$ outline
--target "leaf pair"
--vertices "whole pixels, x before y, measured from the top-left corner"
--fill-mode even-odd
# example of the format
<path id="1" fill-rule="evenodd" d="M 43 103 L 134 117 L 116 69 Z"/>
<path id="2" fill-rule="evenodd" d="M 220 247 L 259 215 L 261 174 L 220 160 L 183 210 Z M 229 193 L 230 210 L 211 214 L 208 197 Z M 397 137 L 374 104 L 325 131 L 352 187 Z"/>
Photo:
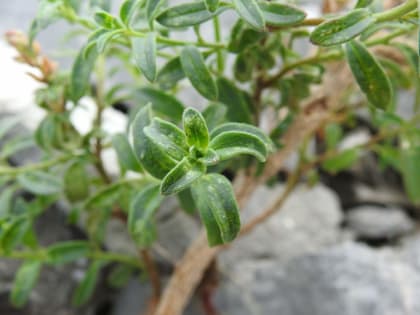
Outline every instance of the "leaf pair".
<path id="1" fill-rule="evenodd" d="M 187 188 L 196 180 L 206 172 L 206 165 L 199 159 L 203 156 L 206 156 L 209 139 L 209 135 L 206 123 L 202 115 L 197 111 L 191 108 L 189 108 L 184 111 L 183 118 L 184 133 L 180 129 L 176 138 L 172 139 L 178 143 L 179 147 L 185 146 L 189 152 L 182 152 L 181 160 L 163 179 L 161 185 L 161 193 L 165 195 L 173 194 L 181 191 Z M 159 135 L 154 134 L 154 140 L 158 139 Z M 191 152 L 196 156 L 189 156 Z"/>

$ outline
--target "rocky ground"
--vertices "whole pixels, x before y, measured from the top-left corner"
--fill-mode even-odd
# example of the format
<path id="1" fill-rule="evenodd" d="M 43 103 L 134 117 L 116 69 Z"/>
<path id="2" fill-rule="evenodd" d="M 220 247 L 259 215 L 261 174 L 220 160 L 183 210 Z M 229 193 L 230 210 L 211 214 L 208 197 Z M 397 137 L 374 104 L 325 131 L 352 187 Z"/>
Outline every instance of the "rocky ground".
<path id="1" fill-rule="evenodd" d="M 408 203 L 401 187 L 401 181 L 395 173 L 378 169 L 374 155 L 366 155 L 350 170 L 334 176 L 323 174 L 320 183 L 311 188 L 301 184 L 278 213 L 250 234 L 237 241 L 220 255 L 218 262 L 220 282 L 214 296 L 214 302 L 221 315 L 276 315 L 420 315 L 420 235 L 418 231 L 420 212 Z M 0 314 L 5 315 L 132 315 L 138 315 L 138 310 L 146 306 L 150 288 L 136 276 L 119 292 L 108 287 L 104 280 L 98 287 L 92 302 L 85 308 L 76 310 L 70 306 L 71 292 L 85 273 L 86 262 L 53 268 L 45 268 L 26 308 L 19 310 L 12 309 L 8 302 L 8 295 L 18 262 L 0 258 Z M 159 245 L 154 250 L 159 260 L 163 276 L 167 276 L 172 268 L 171 263 L 181 256 L 186 246 L 196 235 L 199 228 L 197 221 L 181 212 L 176 211 L 176 202 L 170 199 L 159 213 Z M 41 114 L 28 110 L 32 105 L 32 90 L 37 87 L 2 56 L 12 53 L 2 46 L 0 51 L 2 72 L 0 82 L 3 87 L 0 93 L 0 112 L 21 116 L 25 128 L 31 129 Z M 47 211 L 37 222 L 37 232 L 42 243 L 46 245 L 58 240 L 85 238 L 83 231 L 67 223 L 65 206 L 57 205 Z M 28 22 L 36 6 L 32 2 L 19 0 L 7 7 L 6 2 L 0 2 L 1 30 L 15 26 L 14 21 L 3 12 L 11 12 Z M 280 182 L 272 188 L 263 187 L 259 189 L 243 212 L 243 221 L 258 213 L 284 189 Z M 114 222 L 108 227 L 107 248 L 124 248 L 126 252 L 134 251 L 122 224 Z M 343 146 L 359 141 L 369 134 L 362 126 L 348 134 Z M 190 315 L 202 315 L 198 299 L 194 299 L 187 312 Z M 37 154 L 33 152 L 15 157 L 14 164 L 26 163 Z M 48 46 L 53 47 L 56 38 L 43 35 Z M 109 117 L 123 123 L 125 118 L 115 118 L 118 113 L 110 112 Z M 409 115 L 409 111 L 403 108 L 400 114 Z M 410 95 L 401 95 L 403 101 Z"/>

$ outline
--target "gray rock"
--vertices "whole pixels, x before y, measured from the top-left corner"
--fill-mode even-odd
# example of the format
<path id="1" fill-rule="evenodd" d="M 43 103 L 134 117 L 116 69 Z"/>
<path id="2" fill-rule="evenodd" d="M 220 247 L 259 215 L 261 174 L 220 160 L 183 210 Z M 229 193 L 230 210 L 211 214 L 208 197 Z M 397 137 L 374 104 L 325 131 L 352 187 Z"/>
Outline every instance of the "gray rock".
<path id="1" fill-rule="evenodd" d="M 158 226 L 157 224 L 158 232 L 158 238 L 157 242 L 160 249 L 166 251 L 167 258 L 176 261 L 181 258 L 186 249 L 198 234 L 200 227 L 199 222 L 181 210 L 176 198 L 167 198 L 164 202 L 157 214 Z"/>
<path id="2" fill-rule="evenodd" d="M 237 262 L 246 259 L 275 259 L 280 263 L 285 262 L 293 257 L 318 250 L 328 245 L 335 244 L 344 237 L 339 230 L 339 226 L 342 219 L 342 214 L 338 199 L 333 191 L 326 187 L 321 185 L 311 188 L 301 185 L 289 197 L 281 209 L 268 220 L 259 226 L 249 234 L 235 241 L 228 251 L 223 252 L 220 258 L 221 264 L 234 266 Z M 251 218 L 260 213 L 283 191 L 284 187 L 279 185 L 274 188 L 262 187 L 258 189 L 242 212 L 242 222 L 246 222 Z"/>
<path id="3" fill-rule="evenodd" d="M 146 281 L 141 281 L 140 282 L 138 278 L 134 278 L 129 281 L 128 285 L 123 288 L 119 293 L 115 301 L 111 314 L 114 315 L 134 315 L 145 314 L 145 310 L 147 310 L 148 305 L 152 292 L 149 283 Z M 201 306 L 197 299 L 192 299 L 192 300 L 182 315 L 204 315 L 202 311 Z"/>
<path id="4" fill-rule="evenodd" d="M 414 223 L 402 209 L 396 208 L 388 208 L 370 205 L 366 205 L 350 209 L 349 210 L 346 216 L 346 221 L 347 225 L 358 237 L 370 239 L 390 239 L 404 235 L 410 232 L 414 229 Z"/>
<path id="5" fill-rule="evenodd" d="M 273 262 L 267 263 L 257 262 L 253 264 L 238 262 L 238 265 L 243 265 L 243 270 L 248 276 L 244 278 L 233 277 L 231 281 L 227 281 L 218 294 L 216 299 L 222 314 L 271 314 L 294 315 L 415 315 L 420 313 L 420 301 L 417 296 L 420 289 L 420 273 L 402 257 L 390 250 L 374 250 L 362 245 L 354 243 L 345 243 L 313 254 L 309 254 L 294 258 L 283 267 L 277 263 Z"/>

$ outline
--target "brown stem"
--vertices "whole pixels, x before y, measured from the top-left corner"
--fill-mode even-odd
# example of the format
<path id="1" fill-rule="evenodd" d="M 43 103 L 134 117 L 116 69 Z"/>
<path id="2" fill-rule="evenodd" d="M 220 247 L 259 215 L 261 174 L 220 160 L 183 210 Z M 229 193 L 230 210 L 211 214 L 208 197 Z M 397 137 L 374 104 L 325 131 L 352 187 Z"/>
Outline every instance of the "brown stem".
<path id="1" fill-rule="evenodd" d="M 213 296 L 216 289 L 218 285 L 218 273 L 216 260 L 214 259 L 210 264 L 205 273 L 202 282 L 200 289 L 199 289 L 204 313 L 207 315 L 219 315 L 219 313 L 215 307 L 213 301 Z"/>
<path id="2" fill-rule="evenodd" d="M 157 305 L 158 305 L 161 293 L 161 284 L 158 269 L 155 262 L 147 249 L 144 249 L 139 252 L 150 280 L 152 287 L 152 296 L 146 314 L 153 314 L 155 311 Z"/>

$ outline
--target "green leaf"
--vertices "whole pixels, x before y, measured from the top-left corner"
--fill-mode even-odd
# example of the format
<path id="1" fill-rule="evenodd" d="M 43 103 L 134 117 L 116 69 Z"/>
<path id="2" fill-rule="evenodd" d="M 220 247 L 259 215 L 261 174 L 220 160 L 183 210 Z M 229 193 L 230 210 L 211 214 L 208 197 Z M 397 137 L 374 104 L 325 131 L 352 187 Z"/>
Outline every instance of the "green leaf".
<path id="1" fill-rule="evenodd" d="M 366 96 L 369 102 L 374 106 L 381 109 L 386 110 L 392 101 L 393 92 L 391 84 L 382 67 L 376 59 L 361 42 L 354 41 L 346 44 L 346 51 L 347 59 L 353 74 L 359 86 Z"/>
<path id="2" fill-rule="evenodd" d="M 213 130 L 214 128 L 222 123 L 226 120 L 226 117 L 227 109 L 225 105 L 220 103 L 210 103 L 204 110 L 202 114 L 206 122 L 209 131 Z"/>
<path id="3" fill-rule="evenodd" d="M 159 90 L 149 87 L 143 87 L 135 91 L 135 96 L 137 100 L 144 104 L 152 103 L 153 110 L 164 115 L 173 120 L 177 121 L 181 120 L 184 107 L 176 98 L 171 95 Z"/>
<path id="4" fill-rule="evenodd" d="M 60 1 L 41 0 L 39 3 L 36 16 L 30 25 L 29 36 L 30 41 L 32 42 L 34 38 L 38 35 L 38 33 L 47 27 L 51 24 L 57 21 L 60 17 L 60 9 L 62 6 L 62 2 Z"/>
<path id="5" fill-rule="evenodd" d="M 265 27 L 265 22 L 264 17 L 256 1 L 252 0 L 232 0 L 236 10 L 243 20 L 245 20 L 249 25 L 258 30 L 263 30 Z"/>
<path id="6" fill-rule="evenodd" d="M 112 287 L 115 288 L 123 288 L 132 277 L 136 270 L 131 266 L 124 264 L 119 264 L 112 270 L 107 279 L 108 284 Z"/>
<path id="7" fill-rule="evenodd" d="M 219 0 L 205 0 L 205 4 L 207 9 L 209 10 L 207 11 L 213 12 L 217 10 L 219 4 Z"/>
<path id="8" fill-rule="evenodd" d="M 213 12 L 208 11 L 206 5 L 204 1 L 194 2 L 186 3 L 174 6 L 167 9 L 157 16 L 156 20 L 162 25 L 171 28 L 179 28 L 197 25 L 209 20 L 215 16 L 217 16 L 228 8 L 226 5 L 219 6 L 217 10 Z"/>
<path id="9" fill-rule="evenodd" d="M 167 195 L 174 194 L 183 190 L 189 187 L 195 181 L 200 177 L 205 174 L 206 169 L 204 164 L 188 160 L 188 158 L 184 158 L 181 162 L 178 163 L 176 167 L 169 172 L 163 179 L 160 188 L 160 190 L 163 195 Z"/>
<path id="10" fill-rule="evenodd" d="M 111 8 L 111 0 L 89 0 L 89 7 L 92 9 L 97 10 L 99 9 L 104 11 L 109 12 Z"/>
<path id="11" fill-rule="evenodd" d="M 79 161 L 76 161 L 69 165 L 64 175 L 64 191 L 68 200 L 72 202 L 80 201 L 86 199 L 89 195 L 89 178 L 83 162 Z"/>
<path id="12" fill-rule="evenodd" d="M 73 102 L 77 103 L 80 98 L 85 95 L 85 93 L 89 86 L 90 75 L 93 70 L 98 54 L 97 49 L 90 49 L 85 53 L 83 49 L 82 49 L 77 56 L 72 68 L 70 82 L 70 97 Z"/>
<path id="13" fill-rule="evenodd" d="M 56 265 L 69 263 L 88 256 L 91 250 L 88 242 L 84 241 L 67 241 L 65 242 L 58 243 L 49 247 L 47 251 L 48 258 L 48 262 Z"/>
<path id="14" fill-rule="evenodd" d="M 192 194 L 207 232 L 208 241 L 210 246 L 226 243 L 232 241 L 236 236 L 240 229 L 240 220 L 238 207 L 236 202 L 231 184 L 224 176 L 217 174 L 207 174 L 199 179 L 191 188 Z"/>
<path id="15" fill-rule="evenodd" d="M 209 99 L 213 100 L 217 99 L 218 93 L 217 86 L 205 64 L 203 58 L 201 54 L 197 48 L 193 46 L 186 46 L 182 51 L 180 57 L 183 70 L 185 74 L 189 79 L 191 83 L 198 92 L 203 96 Z"/>
<path id="16" fill-rule="evenodd" d="M 84 304 L 89 300 L 93 293 L 95 289 L 99 273 L 105 262 L 99 261 L 94 261 L 87 270 L 85 275 L 81 282 L 74 293 L 72 300 L 73 305 L 80 306 Z"/>
<path id="17" fill-rule="evenodd" d="M 112 144 L 116 151 L 120 165 L 123 170 L 131 170 L 137 172 L 141 172 L 142 170 L 141 166 L 135 155 L 133 151 L 126 135 L 121 133 L 117 133 L 112 138 Z"/>
<path id="18" fill-rule="evenodd" d="M 161 147 L 158 146 L 147 137 L 144 132 L 145 127 L 151 124 L 151 105 L 146 106 L 138 112 L 132 124 L 133 144 L 135 153 L 142 165 L 151 175 L 158 178 L 162 178 L 176 165 L 176 161 L 163 151 Z"/>
<path id="19" fill-rule="evenodd" d="M 207 149 L 209 141 L 209 134 L 205 120 L 201 113 L 196 110 L 192 108 L 187 108 L 183 114 L 183 126 L 187 141 L 188 145 L 193 146 L 202 151 L 205 152 Z"/>
<path id="20" fill-rule="evenodd" d="M 267 36 L 265 32 L 258 31 L 249 27 L 246 23 L 239 19 L 234 26 L 232 30 L 230 35 L 230 39 L 228 45 L 228 51 L 232 52 L 237 53 L 241 52 L 250 47 L 256 44 L 261 40 Z"/>
<path id="21" fill-rule="evenodd" d="M 267 154 L 267 148 L 265 143 L 258 137 L 252 134 L 246 132 L 236 131 L 228 131 L 221 133 L 212 139 L 209 146 L 215 151 L 221 160 L 225 160 L 241 154 L 247 154 L 252 155 L 262 162 L 265 162 Z"/>
<path id="22" fill-rule="evenodd" d="M 212 139 L 225 132 L 231 131 L 235 131 L 247 133 L 259 138 L 259 140 L 265 144 L 267 151 L 274 151 L 274 144 L 270 137 L 267 135 L 259 128 L 249 124 L 230 122 L 221 125 L 215 128 L 211 133 L 211 137 Z"/>
<path id="23" fill-rule="evenodd" d="M 386 72 L 393 85 L 399 88 L 408 89 L 412 87 L 413 85 L 411 73 L 407 71 L 398 63 L 390 59 L 380 58 L 378 61 Z"/>
<path id="24" fill-rule="evenodd" d="M 110 41 L 111 41 L 116 37 L 122 33 L 122 30 L 116 30 L 114 31 L 108 31 L 97 38 L 96 43 L 96 49 L 98 54 L 102 54 L 105 50 Z"/>
<path id="25" fill-rule="evenodd" d="M 151 82 L 155 81 L 157 72 L 156 67 L 156 38 L 154 33 L 149 33 L 144 37 L 133 37 L 132 40 L 133 55 L 135 60 L 138 67 L 146 78 Z"/>
<path id="26" fill-rule="evenodd" d="M 359 157 L 360 153 L 360 149 L 358 148 L 353 148 L 351 149 L 345 150 L 341 152 L 335 156 L 324 161 L 322 165 L 325 170 L 331 173 L 336 173 L 346 169 L 352 166 Z"/>
<path id="27" fill-rule="evenodd" d="M 183 159 L 183 157 L 187 155 L 188 151 L 187 142 L 184 132 L 175 125 L 171 123 L 158 118 L 154 118 L 149 126 L 144 128 L 144 133 L 148 139 L 158 147 L 169 156 L 175 160 L 179 161 Z"/>
<path id="28" fill-rule="evenodd" d="M 40 171 L 35 171 L 21 174 L 16 178 L 21 186 L 28 191 L 38 195 L 49 195 L 58 193 L 62 191 L 63 185 L 62 181 L 58 177 L 51 174 Z"/>
<path id="29" fill-rule="evenodd" d="M 375 19 L 372 14 L 368 9 L 356 9 L 345 15 L 334 19 L 331 19 L 319 25 L 311 34 L 310 39 L 312 43 L 322 46 L 330 46 L 340 44 L 349 41 L 364 31 L 370 26 L 375 23 Z"/>
<path id="30" fill-rule="evenodd" d="M 11 303 L 16 307 L 23 307 L 28 300 L 30 293 L 34 287 L 39 277 L 42 265 L 40 261 L 36 261 L 28 260 L 23 263 L 17 272 L 15 278 L 13 288 L 10 295 Z"/>
<path id="31" fill-rule="evenodd" d="M 13 197 L 17 187 L 11 186 L 8 187 L 4 188 L 3 187 L 0 193 L 0 219 L 1 219 L 8 216 L 11 212 L 12 208 Z"/>
<path id="32" fill-rule="evenodd" d="M 138 246 L 143 247 L 147 247 L 152 244 L 156 237 L 156 232 L 153 217 L 155 212 L 164 198 L 159 191 L 159 185 L 152 185 L 139 192 L 134 198 L 130 207 L 128 219 L 128 229 L 133 238 Z"/>
<path id="33" fill-rule="evenodd" d="M 94 208 L 94 211 L 88 211 L 87 216 L 85 223 L 87 233 L 91 242 L 96 243 L 96 246 L 100 246 L 104 241 L 105 234 L 107 229 L 107 224 L 111 218 L 112 213 L 112 209 L 108 204 L 106 207 L 98 208 Z"/>
<path id="34" fill-rule="evenodd" d="M 31 227 L 32 222 L 26 218 L 20 217 L 12 222 L 6 229 L 1 236 L 1 246 L 5 252 L 9 252 L 15 248 L 15 247 L 21 243 L 25 235 Z"/>
<path id="35" fill-rule="evenodd" d="M 190 188 L 188 188 L 181 191 L 177 194 L 178 199 L 182 209 L 183 209 L 186 213 L 191 214 L 195 213 L 196 209 L 196 206 L 192 196 L 192 193 Z"/>
<path id="36" fill-rule="evenodd" d="M 121 20 L 125 25 L 129 26 L 133 15 L 133 11 L 141 4 L 141 0 L 125 0 L 121 6 L 120 8 L 119 15 Z"/>
<path id="37" fill-rule="evenodd" d="M 242 91 L 237 88 L 232 82 L 224 78 L 220 78 L 217 80 L 217 84 L 219 95 L 219 102 L 223 103 L 227 108 L 227 116 L 228 120 L 233 121 L 247 123 L 252 123 L 252 118 L 250 109 Z"/>
<path id="38" fill-rule="evenodd" d="M 420 204 L 420 147 L 410 147 L 412 148 L 403 149 L 399 151 L 400 157 L 400 164 L 404 185 L 407 194 L 410 200 L 416 204 Z"/>
<path id="39" fill-rule="evenodd" d="M 106 11 L 100 10 L 95 13 L 94 18 L 95 22 L 101 27 L 102 27 L 106 29 L 112 29 L 119 28 L 119 23 L 117 19 Z"/>
<path id="40" fill-rule="evenodd" d="M 17 153 L 32 147 L 33 149 L 36 145 L 32 135 L 27 135 L 29 136 L 20 136 L 16 137 L 5 143 L 4 144 L 1 150 L 0 155 L 0 160 L 8 158 L 13 155 Z"/>
<path id="41" fill-rule="evenodd" d="M 373 0 L 358 0 L 356 5 L 355 8 L 364 8 L 370 6 L 373 2 Z"/>
<path id="42" fill-rule="evenodd" d="M 336 123 L 329 123 L 325 128 L 325 138 L 328 150 L 330 150 L 334 149 L 342 138 L 343 134 L 343 131 L 340 125 Z"/>
<path id="43" fill-rule="evenodd" d="M 161 0 L 146 0 L 146 17 L 149 23 L 151 29 L 152 27 L 153 29 L 153 21 L 155 18 L 161 6 L 163 1 Z"/>
<path id="44" fill-rule="evenodd" d="M 274 26 L 284 26 L 296 24 L 302 22 L 306 16 L 305 12 L 295 7 L 288 5 L 278 3 L 262 2 L 258 4 L 262 12 L 264 18 L 267 24 Z"/>
<path id="45" fill-rule="evenodd" d="M 240 82 L 246 82 L 252 80 L 253 72 L 257 61 L 255 57 L 254 51 L 250 50 L 246 50 L 238 54 L 235 60 L 234 67 L 234 78 Z"/>
<path id="46" fill-rule="evenodd" d="M 98 48 L 104 48 L 102 47 L 97 48 L 99 47 L 98 46 L 103 46 L 105 41 L 104 38 L 105 37 L 110 35 L 108 34 L 113 33 L 113 32 L 103 28 L 99 28 L 90 34 L 90 35 L 87 42 L 84 47 L 82 47 L 81 51 L 83 52 L 81 56 L 84 58 L 84 59 L 88 57 L 88 53 L 93 49 L 96 47 L 97 53 L 98 51 L 98 54 L 101 49 Z M 101 38 L 102 43 L 98 43 Z"/>
<path id="47" fill-rule="evenodd" d="M 182 68 L 181 62 L 179 57 L 175 57 L 167 62 L 160 70 L 157 76 L 157 81 L 161 89 L 170 89 L 176 86 L 177 82 L 185 78 L 185 74 Z"/>

